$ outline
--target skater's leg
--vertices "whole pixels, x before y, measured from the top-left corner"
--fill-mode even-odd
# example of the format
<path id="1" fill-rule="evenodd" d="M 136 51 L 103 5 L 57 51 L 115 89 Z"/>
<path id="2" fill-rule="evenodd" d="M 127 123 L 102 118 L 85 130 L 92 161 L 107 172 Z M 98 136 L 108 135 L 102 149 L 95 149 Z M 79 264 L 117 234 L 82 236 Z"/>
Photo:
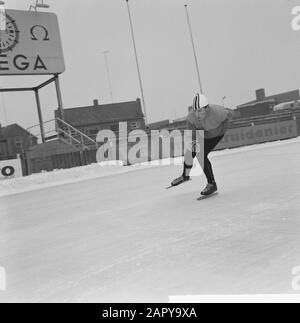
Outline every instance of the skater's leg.
<path id="1" fill-rule="evenodd" d="M 204 172 L 207 179 L 208 184 L 211 184 L 216 185 L 216 184 L 212 167 L 211 163 L 208 157 L 208 156 L 213 149 L 217 146 L 218 143 L 222 140 L 223 136 L 222 136 L 214 138 L 206 139 L 205 138 L 204 145 Z"/>
<path id="2" fill-rule="evenodd" d="M 223 136 L 204 140 L 204 168 L 203 170 L 206 176 L 208 183 L 213 184 L 215 184 L 215 181 L 212 166 L 210 161 L 208 158 L 209 153 L 216 147 L 218 143 L 222 140 Z M 191 169 L 193 165 L 193 160 L 196 156 L 196 152 L 192 152 L 191 150 L 187 150 L 184 157 L 184 167 L 182 176 L 187 177 L 190 175 Z"/>
<path id="3" fill-rule="evenodd" d="M 193 152 L 189 150 L 187 150 L 184 156 L 183 174 L 181 175 L 184 177 L 189 177 L 191 170 L 191 169 L 193 166 L 193 159 L 195 158 L 196 154 L 196 152 Z"/>
<path id="4" fill-rule="evenodd" d="M 211 163 L 207 156 L 205 156 L 204 161 L 204 172 L 207 179 L 208 184 L 212 184 L 214 185 L 216 184 L 215 180 Z"/>
<path id="5" fill-rule="evenodd" d="M 189 180 L 191 178 L 189 177 L 191 169 L 193 165 L 193 160 L 196 155 L 196 154 L 189 150 L 188 149 L 185 153 L 184 157 L 183 172 L 181 176 L 172 181 L 171 186 L 176 186 L 183 183 L 184 182 Z"/>

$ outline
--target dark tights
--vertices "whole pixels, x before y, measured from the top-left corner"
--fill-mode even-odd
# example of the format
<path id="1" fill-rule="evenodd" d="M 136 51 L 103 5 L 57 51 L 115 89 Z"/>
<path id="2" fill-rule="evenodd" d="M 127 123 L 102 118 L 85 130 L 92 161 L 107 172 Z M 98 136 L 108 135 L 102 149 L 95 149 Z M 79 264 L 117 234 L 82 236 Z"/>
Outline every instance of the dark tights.
<path id="1" fill-rule="evenodd" d="M 209 153 L 216 147 L 219 142 L 223 139 L 224 135 L 217 137 L 208 139 L 204 139 L 204 168 L 203 170 L 207 179 L 208 184 L 216 184 L 211 163 L 209 159 L 208 158 Z M 189 173 L 192 166 L 188 166 L 185 162 L 184 167 L 183 176 L 188 176 Z M 194 152 L 192 152 L 193 159 L 196 155 L 196 153 Z"/>

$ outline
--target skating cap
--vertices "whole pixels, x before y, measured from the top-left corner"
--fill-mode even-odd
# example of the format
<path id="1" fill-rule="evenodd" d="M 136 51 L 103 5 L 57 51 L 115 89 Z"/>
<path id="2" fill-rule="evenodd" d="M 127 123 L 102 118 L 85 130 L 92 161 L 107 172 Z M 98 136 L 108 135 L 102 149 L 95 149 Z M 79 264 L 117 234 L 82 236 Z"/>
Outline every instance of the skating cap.
<path id="1" fill-rule="evenodd" d="M 205 95 L 197 93 L 198 94 L 194 97 L 193 104 L 193 110 L 196 111 L 209 105 L 207 97 Z"/>

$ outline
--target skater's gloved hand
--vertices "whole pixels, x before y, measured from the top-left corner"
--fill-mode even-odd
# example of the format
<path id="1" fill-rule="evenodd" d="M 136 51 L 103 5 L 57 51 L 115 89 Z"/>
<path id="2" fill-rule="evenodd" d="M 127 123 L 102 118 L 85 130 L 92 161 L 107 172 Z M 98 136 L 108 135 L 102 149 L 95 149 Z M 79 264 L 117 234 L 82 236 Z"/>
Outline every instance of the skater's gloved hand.
<path id="1" fill-rule="evenodd" d="M 201 151 L 201 145 L 197 140 L 193 140 L 191 144 L 191 151 L 194 153 L 200 153 Z"/>

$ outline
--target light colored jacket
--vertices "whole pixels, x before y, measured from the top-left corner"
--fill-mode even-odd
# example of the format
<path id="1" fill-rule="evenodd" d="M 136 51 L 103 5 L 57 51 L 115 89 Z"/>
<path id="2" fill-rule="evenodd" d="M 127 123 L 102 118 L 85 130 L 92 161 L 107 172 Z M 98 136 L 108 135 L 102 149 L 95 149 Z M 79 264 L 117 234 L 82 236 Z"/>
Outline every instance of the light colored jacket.
<path id="1" fill-rule="evenodd" d="M 195 112 L 193 111 L 190 112 L 187 117 L 187 123 L 188 129 L 195 130 L 204 130 L 204 134 L 205 138 L 213 138 L 224 135 L 228 128 L 229 121 L 234 116 L 234 111 L 230 109 L 222 107 L 224 106 L 210 104 L 208 110 L 204 119 L 200 121 L 196 116 Z"/>

